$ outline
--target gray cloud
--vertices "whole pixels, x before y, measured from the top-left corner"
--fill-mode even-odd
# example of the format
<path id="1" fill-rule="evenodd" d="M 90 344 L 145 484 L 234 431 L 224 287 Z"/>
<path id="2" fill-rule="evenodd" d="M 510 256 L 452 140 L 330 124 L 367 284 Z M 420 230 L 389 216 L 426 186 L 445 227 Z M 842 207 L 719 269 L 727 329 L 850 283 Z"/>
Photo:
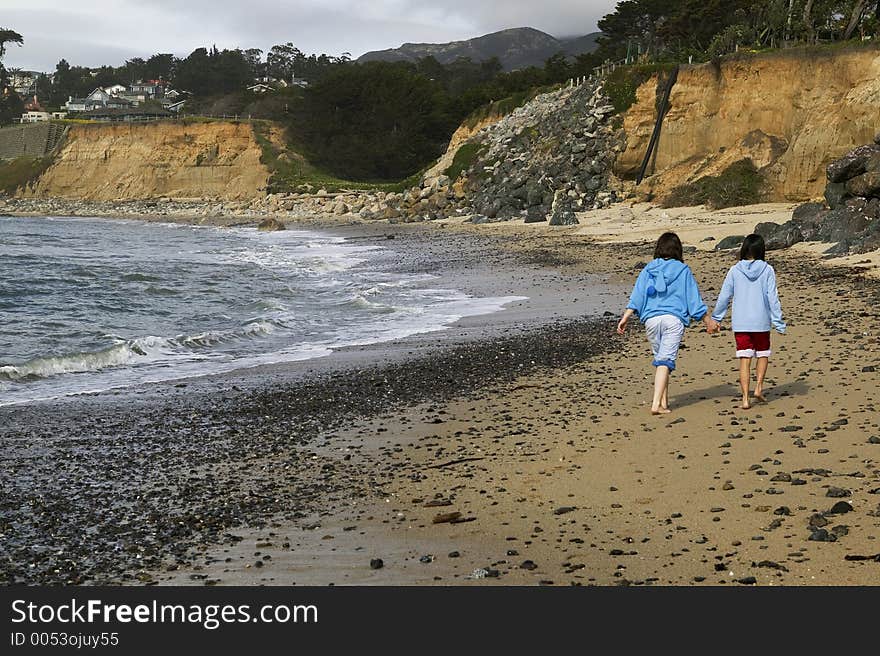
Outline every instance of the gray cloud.
<path id="1" fill-rule="evenodd" d="M 220 48 L 260 48 L 267 51 L 272 45 L 291 41 L 305 52 L 325 52 L 335 56 L 347 51 L 355 57 L 369 50 L 397 47 L 405 42 L 443 42 L 470 38 L 503 28 L 530 26 L 557 36 L 581 35 L 596 30 L 596 21 L 614 7 L 616 0 L 575 1 L 571 0 L 513 0 L 490 2 L 447 0 L 443 4 L 421 0 L 373 0 L 364 3 L 351 0 L 246 0 L 90 0 L 85 3 L 71 3 L 65 0 L 5 0 L 0 26 L 18 31 L 25 37 L 25 47 L 9 49 L 5 61 L 7 66 L 51 71 L 62 57 L 77 65 L 121 64 L 127 58 L 169 51 L 183 57 L 196 48 L 215 44 Z"/>

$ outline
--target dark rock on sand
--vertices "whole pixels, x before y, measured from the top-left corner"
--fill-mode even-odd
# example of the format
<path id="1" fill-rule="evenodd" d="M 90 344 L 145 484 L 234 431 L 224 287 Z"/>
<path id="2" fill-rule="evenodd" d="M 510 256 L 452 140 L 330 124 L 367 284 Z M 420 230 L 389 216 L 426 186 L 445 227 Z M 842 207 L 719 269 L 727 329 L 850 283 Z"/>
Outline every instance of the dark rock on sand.
<path id="1" fill-rule="evenodd" d="M 836 209 L 844 206 L 845 201 L 851 197 L 851 195 L 847 190 L 845 183 L 829 183 L 826 187 L 824 194 L 827 205 L 832 209 Z"/>
<path id="2" fill-rule="evenodd" d="M 853 511 L 853 506 L 849 503 L 845 501 L 840 501 L 835 503 L 832 507 L 826 514 L 844 514 Z"/>
<path id="3" fill-rule="evenodd" d="M 826 493 L 826 497 L 836 498 L 840 498 L 847 497 L 851 496 L 851 492 L 846 489 L 832 486 L 827 489 Z"/>
<path id="4" fill-rule="evenodd" d="M 866 172 L 869 163 L 875 155 L 880 154 L 880 147 L 876 144 L 870 144 L 861 146 L 855 148 L 839 159 L 829 164 L 826 170 L 828 181 L 834 183 L 841 183 Z"/>
<path id="5" fill-rule="evenodd" d="M 810 518 L 808 523 L 810 527 L 818 528 L 827 525 L 829 522 L 822 513 L 814 513 Z"/>
<path id="6" fill-rule="evenodd" d="M 732 235 L 724 238 L 715 245 L 715 250 L 723 250 L 732 249 L 741 246 L 745 236 L 737 235 Z"/>
<path id="7" fill-rule="evenodd" d="M 380 569 L 384 567 L 384 563 L 382 559 L 377 558 L 375 559 L 371 559 L 370 564 L 370 568 L 374 570 Z"/>
<path id="8" fill-rule="evenodd" d="M 867 172 L 848 180 L 845 185 L 846 191 L 853 196 L 867 197 L 880 195 L 880 171 L 867 171 Z"/>
<path id="9" fill-rule="evenodd" d="M 809 541 L 828 542 L 832 542 L 836 541 L 837 537 L 829 532 L 823 528 L 815 529 L 811 534 L 808 539 Z"/>

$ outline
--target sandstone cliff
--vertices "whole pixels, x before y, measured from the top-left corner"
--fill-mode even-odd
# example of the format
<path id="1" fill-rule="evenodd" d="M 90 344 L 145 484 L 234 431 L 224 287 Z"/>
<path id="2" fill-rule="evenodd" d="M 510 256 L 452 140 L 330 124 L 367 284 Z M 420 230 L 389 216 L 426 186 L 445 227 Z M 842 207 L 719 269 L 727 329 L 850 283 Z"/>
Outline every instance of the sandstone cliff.
<path id="1" fill-rule="evenodd" d="M 770 186 L 768 201 L 820 199 L 826 184 L 825 166 L 855 146 L 870 141 L 880 128 L 880 50 L 865 50 L 812 52 L 788 51 L 762 56 L 741 56 L 719 65 L 683 66 L 670 98 L 671 108 L 664 120 L 653 175 L 645 179 L 639 189 L 662 196 L 672 188 L 707 175 L 715 175 L 734 162 L 748 156 L 764 174 Z M 634 177 L 646 150 L 655 122 L 656 77 L 639 87 L 636 102 L 623 119 L 628 148 L 617 159 L 614 172 L 623 177 Z"/>
<path id="2" fill-rule="evenodd" d="M 144 124 L 73 125 L 53 165 L 30 187 L 20 193 L 24 196 L 47 197 L 106 201 L 166 197 L 226 199 L 246 199 L 264 195 L 269 172 L 260 161 L 261 150 L 255 139 L 250 125 L 218 122 L 185 124 L 173 122 Z"/>

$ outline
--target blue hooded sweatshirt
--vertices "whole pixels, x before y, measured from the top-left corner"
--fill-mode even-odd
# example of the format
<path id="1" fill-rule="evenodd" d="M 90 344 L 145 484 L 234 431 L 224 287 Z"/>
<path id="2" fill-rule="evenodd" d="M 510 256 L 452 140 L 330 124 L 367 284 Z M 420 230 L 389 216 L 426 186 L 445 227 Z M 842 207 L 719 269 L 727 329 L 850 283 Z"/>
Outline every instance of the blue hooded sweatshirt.
<path id="1" fill-rule="evenodd" d="M 689 325 L 691 318 L 699 320 L 706 314 L 707 308 L 700 295 L 697 283 L 689 267 L 679 260 L 658 258 L 647 264 L 636 280 L 627 308 L 637 312 L 642 323 L 655 316 L 670 314 L 680 319 L 685 326 Z"/>
<path id="2" fill-rule="evenodd" d="M 732 328 L 734 332 L 768 332 L 773 327 L 780 333 L 785 333 L 786 325 L 783 320 L 781 306 L 778 294 L 774 269 L 763 260 L 741 260 L 728 271 L 711 318 L 717 321 L 722 321 L 727 311 L 729 303 L 733 299 Z"/>

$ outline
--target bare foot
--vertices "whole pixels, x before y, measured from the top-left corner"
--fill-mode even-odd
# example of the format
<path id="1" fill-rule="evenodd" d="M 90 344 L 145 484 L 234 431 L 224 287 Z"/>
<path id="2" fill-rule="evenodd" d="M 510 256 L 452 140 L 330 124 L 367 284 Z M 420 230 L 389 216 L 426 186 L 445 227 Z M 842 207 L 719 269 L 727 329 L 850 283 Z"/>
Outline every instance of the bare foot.
<path id="1" fill-rule="evenodd" d="M 651 410 L 651 414 L 654 415 L 668 414 L 671 413 L 671 410 L 667 408 L 661 407 L 659 408 L 652 408 Z"/>
<path id="2" fill-rule="evenodd" d="M 747 401 L 743 401 L 740 407 L 742 409 L 747 410 L 752 408 L 751 404 L 746 400 Z"/>
<path id="3" fill-rule="evenodd" d="M 762 391 L 756 390 L 754 394 L 754 398 L 759 401 L 762 402 L 767 402 L 767 401 Z"/>

